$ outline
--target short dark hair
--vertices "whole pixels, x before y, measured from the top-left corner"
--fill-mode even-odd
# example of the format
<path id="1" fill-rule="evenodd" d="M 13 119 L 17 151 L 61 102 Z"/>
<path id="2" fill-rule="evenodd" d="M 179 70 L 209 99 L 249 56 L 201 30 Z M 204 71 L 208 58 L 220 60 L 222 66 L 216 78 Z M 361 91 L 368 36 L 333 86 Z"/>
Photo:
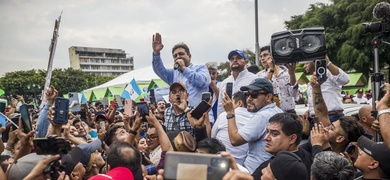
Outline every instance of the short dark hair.
<path id="1" fill-rule="evenodd" d="M 190 55 L 190 51 L 189 48 L 185 43 L 181 42 L 175 45 L 174 46 L 172 49 L 172 55 L 174 51 L 179 48 L 183 48 L 188 55 Z"/>
<path id="2" fill-rule="evenodd" d="M 109 146 L 109 151 L 107 155 L 107 164 L 109 164 L 111 169 L 118 167 L 125 167 L 131 170 L 133 174 L 137 173 L 139 169 L 141 166 L 141 155 L 139 151 L 127 142 L 122 142 L 118 141 L 116 142 L 115 142 Z M 131 149 L 131 153 L 126 153 L 129 151 L 123 151 L 126 149 Z"/>
<path id="3" fill-rule="evenodd" d="M 247 107 L 246 98 L 245 93 L 242 91 L 238 91 L 234 93 L 233 96 L 234 101 L 239 101 L 241 100 L 245 108 Z"/>
<path id="4" fill-rule="evenodd" d="M 354 178 L 354 167 L 349 163 L 347 159 L 343 157 L 339 154 L 332 151 L 325 151 L 317 154 L 314 158 L 313 163 L 311 167 L 311 177 L 315 180 L 337 180 L 341 179 L 346 180 L 353 180 Z"/>
<path id="5" fill-rule="evenodd" d="M 211 154 L 216 154 L 221 151 L 226 151 L 226 149 L 224 145 L 218 140 L 214 138 L 205 138 L 197 143 L 196 148 L 196 149 L 200 148 L 204 148 L 208 149 L 208 153 Z"/>
<path id="6" fill-rule="evenodd" d="M 269 119 L 269 123 L 277 123 L 281 125 L 282 125 L 282 129 L 283 133 L 289 136 L 293 134 L 297 134 L 297 138 L 294 144 L 298 146 L 301 141 L 302 131 L 303 127 L 301 121 L 299 120 L 297 115 L 290 113 L 279 113 L 274 115 Z"/>
<path id="7" fill-rule="evenodd" d="M 349 142 L 357 142 L 358 138 L 362 135 L 364 134 L 364 130 L 362 126 L 355 117 L 351 116 L 344 116 L 339 119 L 341 128 L 343 129 L 346 134 L 347 138 L 347 144 L 349 144 Z"/>
<path id="8" fill-rule="evenodd" d="M 270 46 L 268 45 L 261 47 L 259 52 L 261 53 L 263 51 L 268 50 L 270 53 Z"/>
<path id="9" fill-rule="evenodd" d="M 115 133 L 117 130 L 117 129 L 121 128 L 126 129 L 122 126 L 111 126 L 113 127 L 109 128 L 104 137 L 104 141 L 108 147 L 109 146 L 115 141 Z"/>

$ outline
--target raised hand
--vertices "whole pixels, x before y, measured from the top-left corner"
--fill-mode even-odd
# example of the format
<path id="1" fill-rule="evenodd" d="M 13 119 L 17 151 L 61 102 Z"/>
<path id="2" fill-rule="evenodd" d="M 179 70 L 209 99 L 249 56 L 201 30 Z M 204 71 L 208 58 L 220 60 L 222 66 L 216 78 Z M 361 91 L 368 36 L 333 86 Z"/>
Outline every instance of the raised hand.
<path id="1" fill-rule="evenodd" d="M 162 39 L 160 34 L 158 33 L 157 33 L 153 35 L 152 43 L 153 53 L 155 55 L 159 55 L 160 51 L 163 49 L 164 45 L 162 43 Z"/>

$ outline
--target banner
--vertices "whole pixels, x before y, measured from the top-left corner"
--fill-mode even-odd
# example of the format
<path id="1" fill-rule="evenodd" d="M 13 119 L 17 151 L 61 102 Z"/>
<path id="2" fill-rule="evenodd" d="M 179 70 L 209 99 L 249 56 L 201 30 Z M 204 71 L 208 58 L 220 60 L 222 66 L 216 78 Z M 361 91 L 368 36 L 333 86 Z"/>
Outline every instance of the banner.
<path id="1" fill-rule="evenodd" d="M 52 71 L 52 67 L 55 53 L 57 41 L 59 34 L 59 26 L 61 21 L 62 11 L 61 14 L 55 22 L 55 24 L 52 38 L 49 50 L 50 51 L 49 62 L 48 61 L 47 75 L 45 79 L 45 83 L 44 88 L 42 92 L 42 95 L 40 108 L 44 108 L 43 107 L 46 103 L 47 100 L 45 92 L 49 89 L 51 81 Z"/>

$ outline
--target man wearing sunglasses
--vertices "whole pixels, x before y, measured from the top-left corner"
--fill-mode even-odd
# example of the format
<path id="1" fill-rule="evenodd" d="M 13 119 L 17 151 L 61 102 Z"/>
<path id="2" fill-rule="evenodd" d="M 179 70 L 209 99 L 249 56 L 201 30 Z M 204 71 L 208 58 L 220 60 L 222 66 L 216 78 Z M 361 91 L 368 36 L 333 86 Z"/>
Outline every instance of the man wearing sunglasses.
<path id="1" fill-rule="evenodd" d="M 264 138 L 266 134 L 267 124 L 272 116 L 278 113 L 284 112 L 273 103 L 273 87 L 269 80 L 262 78 L 257 78 L 248 85 L 240 88 L 241 91 L 247 91 L 247 111 L 254 113 L 244 126 L 239 129 L 237 127 L 234 108 L 231 99 L 225 94 L 223 100 L 223 106 L 227 114 L 228 124 L 228 132 L 230 141 L 233 146 L 237 146 L 248 143 L 249 149 L 248 154 L 244 162 L 244 165 L 252 174 L 259 165 L 270 158 L 272 155 L 265 151 L 265 142 Z"/>

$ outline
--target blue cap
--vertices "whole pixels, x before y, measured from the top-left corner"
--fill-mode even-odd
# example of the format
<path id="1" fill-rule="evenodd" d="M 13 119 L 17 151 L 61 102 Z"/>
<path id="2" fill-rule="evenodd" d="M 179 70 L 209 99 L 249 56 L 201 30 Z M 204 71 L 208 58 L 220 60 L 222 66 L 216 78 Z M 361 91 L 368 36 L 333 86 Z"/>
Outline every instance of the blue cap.
<path id="1" fill-rule="evenodd" d="M 248 60 L 247 59 L 243 51 L 239 50 L 235 49 L 237 50 L 232 50 L 228 55 L 228 59 L 230 60 L 233 55 L 236 54 L 237 54 L 244 58 L 244 60 Z"/>

